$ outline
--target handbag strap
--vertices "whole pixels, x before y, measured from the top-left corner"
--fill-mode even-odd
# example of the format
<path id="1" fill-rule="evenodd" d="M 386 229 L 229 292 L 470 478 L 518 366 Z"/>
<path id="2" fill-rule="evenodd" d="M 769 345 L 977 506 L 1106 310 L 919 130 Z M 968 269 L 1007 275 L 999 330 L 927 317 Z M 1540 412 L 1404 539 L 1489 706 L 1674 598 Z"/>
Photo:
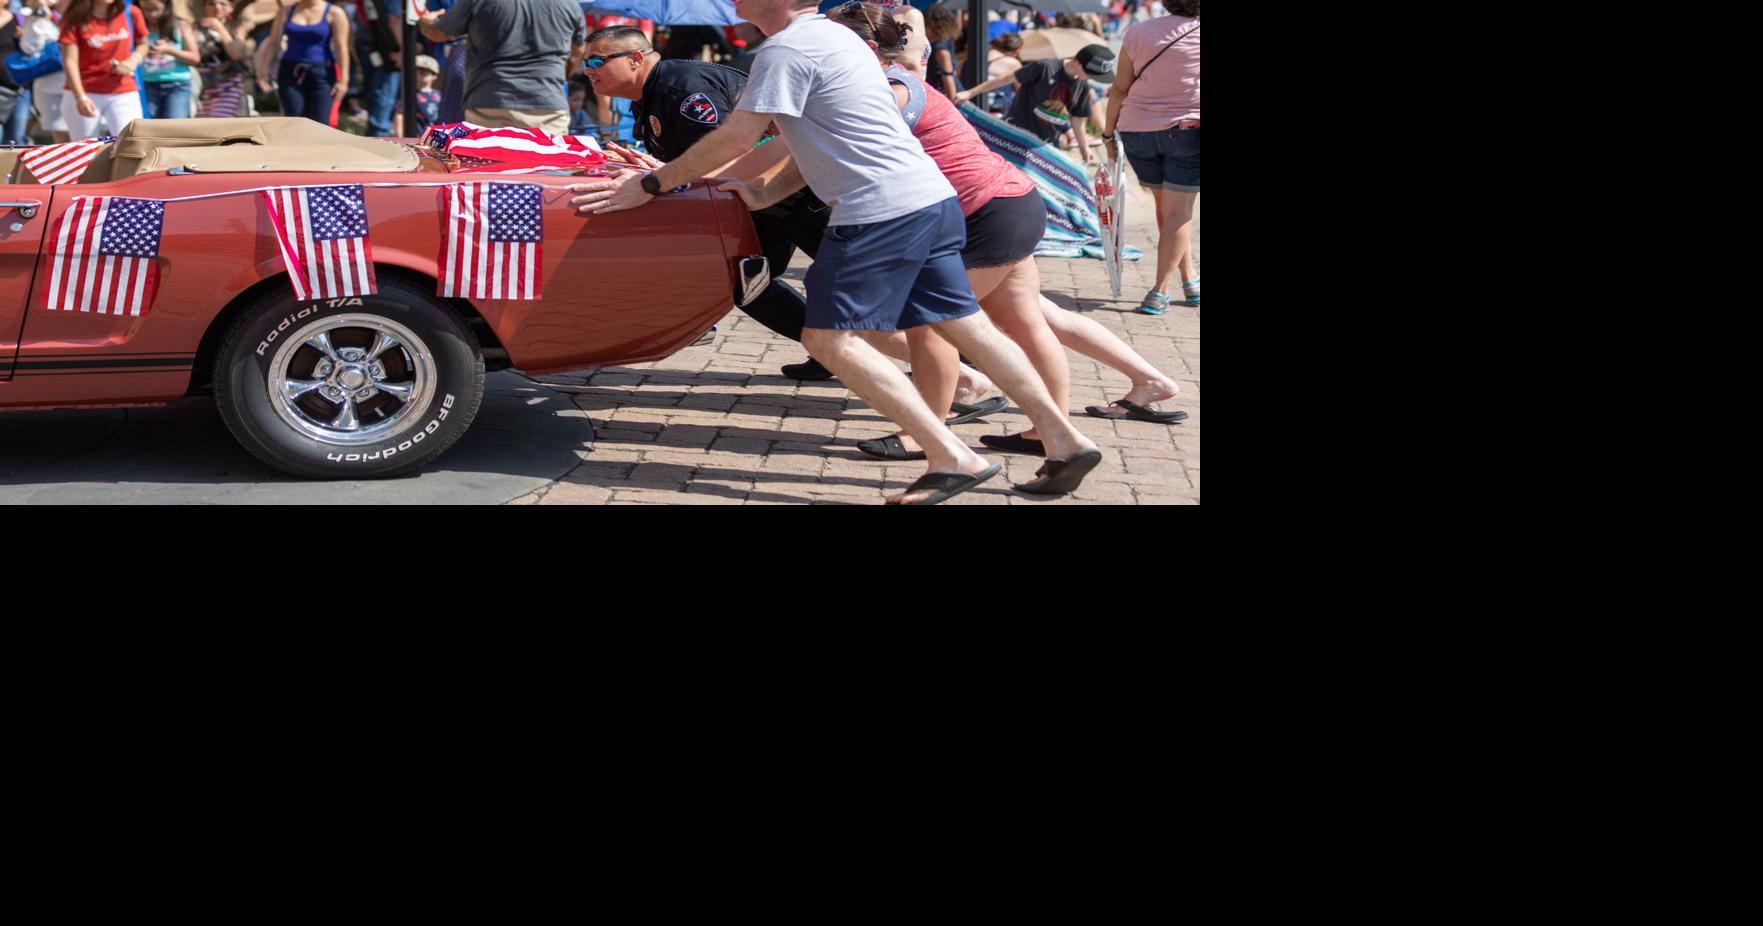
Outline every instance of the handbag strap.
<path id="1" fill-rule="evenodd" d="M 134 41 L 133 18 L 131 14 L 133 10 L 131 0 L 123 0 L 121 9 L 124 20 L 124 30 L 129 44 L 127 54 L 132 56 L 135 50 Z"/>
<path id="2" fill-rule="evenodd" d="M 1177 36 L 1177 37 L 1169 42 L 1148 62 L 1143 66 L 1136 69 L 1136 75 L 1140 75 L 1166 51 L 1188 35 L 1196 31 L 1200 28 L 1200 24 L 1196 23 L 1193 27 Z"/>

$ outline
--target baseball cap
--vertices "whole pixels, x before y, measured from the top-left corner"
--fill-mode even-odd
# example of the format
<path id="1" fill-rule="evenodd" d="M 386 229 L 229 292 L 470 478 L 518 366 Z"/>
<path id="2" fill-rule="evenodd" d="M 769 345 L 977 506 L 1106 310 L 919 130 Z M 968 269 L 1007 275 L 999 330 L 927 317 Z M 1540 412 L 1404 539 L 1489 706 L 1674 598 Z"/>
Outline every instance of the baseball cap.
<path id="1" fill-rule="evenodd" d="M 1115 53 L 1106 46 L 1099 44 L 1093 44 L 1083 48 L 1073 57 L 1082 66 L 1090 79 L 1103 84 L 1111 84 L 1115 79 Z"/>
<path id="2" fill-rule="evenodd" d="M 429 55 L 420 55 L 416 58 L 415 65 L 418 70 L 427 70 L 439 75 L 441 72 L 437 59 Z"/>

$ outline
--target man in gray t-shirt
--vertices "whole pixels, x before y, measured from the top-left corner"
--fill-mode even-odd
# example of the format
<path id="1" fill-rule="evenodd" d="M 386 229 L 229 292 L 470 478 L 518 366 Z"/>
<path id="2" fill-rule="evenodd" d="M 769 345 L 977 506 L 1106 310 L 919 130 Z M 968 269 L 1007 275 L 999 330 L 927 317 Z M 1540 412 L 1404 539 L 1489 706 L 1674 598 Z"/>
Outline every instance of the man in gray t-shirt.
<path id="1" fill-rule="evenodd" d="M 737 13 L 770 36 L 759 50 L 744 94 L 723 125 L 654 173 L 626 172 L 616 179 L 571 185 L 580 212 L 595 213 L 634 208 L 747 153 L 773 120 L 797 167 L 794 183 L 730 184 L 752 209 L 763 208 L 807 183 L 833 210 L 807 281 L 808 310 L 802 341 L 808 351 L 873 408 L 890 418 L 924 449 L 929 472 L 889 503 L 932 504 L 973 488 L 1001 471 L 958 439 L 899 369 L 863 339 L 859 332 L 905 330 L 923 380 L 953 383 L 954 361 L 930 363 L 930 344 L 946 340 L 975 361 L 1035 423 L 1048 452 L 1047 476 L 1026 488 L 1041 495 L 1068 492 L 1102 457 L 1056 405 L 1021 349 L 981 315 L 959 254 L 966 242 L 964 219 L 952 186 L 905 126 L 876 56 L 856 34 L 816 13 L 817 0 L 737 0 Z"/>
<path id="2" fill-rule="evenodd" d="M 436 42 L 466 36 L 469 54 L 465 93 L 466 121 L 487 127 L 540 128 L 553 135 L 567 134 L 569 114 L 565 89 L 567 77 L 579 70 L 587 36 L 585 19 L 576 0 L 458 0 L 447 12 L 425 15 L 421 27 L 423 34 Z"/>

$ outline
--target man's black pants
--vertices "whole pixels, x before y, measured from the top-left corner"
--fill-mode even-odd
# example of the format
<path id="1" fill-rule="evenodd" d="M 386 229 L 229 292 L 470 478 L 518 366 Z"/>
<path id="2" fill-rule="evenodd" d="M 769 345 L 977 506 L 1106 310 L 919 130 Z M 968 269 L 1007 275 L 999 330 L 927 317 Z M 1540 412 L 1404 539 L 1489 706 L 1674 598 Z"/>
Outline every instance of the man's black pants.
<path id="1" fill-rule="evenodd" d="M 781 280 L 795 249 L 799 248 L 812 258 L 817 254 L 831 209 L 810 192 L 805 191 L 777 205 L 751 214 L 773 279 L 763 294 L 741 310 L 775 332 L 797 342 L 801 341 L 806 311 L 806 301 Z"/>

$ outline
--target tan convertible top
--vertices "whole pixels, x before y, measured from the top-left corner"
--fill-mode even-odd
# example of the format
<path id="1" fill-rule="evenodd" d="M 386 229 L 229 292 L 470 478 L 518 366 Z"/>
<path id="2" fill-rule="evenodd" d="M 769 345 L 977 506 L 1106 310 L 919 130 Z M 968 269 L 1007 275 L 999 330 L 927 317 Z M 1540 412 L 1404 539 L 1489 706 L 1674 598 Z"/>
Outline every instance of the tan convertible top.
<path id="1" fill-rule="evenodd" d="M 109 149 L 96 159 L 81 180 L 88 183 L 122 179 L 140 172 L 160 171 L 182 166 L 207 172 L 410 172 L 417 169 L 420 158 L 408 147 L 399 143 L 352 135 L 303 118 L 256 117 L 252 118 L 136 120 L 126 127 Z"/>

